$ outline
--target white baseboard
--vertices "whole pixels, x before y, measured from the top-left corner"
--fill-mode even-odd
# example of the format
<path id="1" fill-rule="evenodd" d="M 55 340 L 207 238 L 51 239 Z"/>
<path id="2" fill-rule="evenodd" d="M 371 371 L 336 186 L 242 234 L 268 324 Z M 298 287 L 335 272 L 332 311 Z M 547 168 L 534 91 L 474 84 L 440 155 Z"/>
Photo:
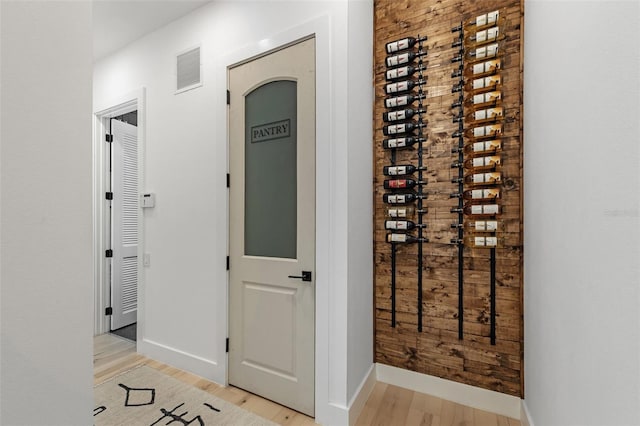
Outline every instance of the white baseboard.
<path id="1" fill-rule="evenodd" d="M 224 379 L 222 380 L 215 374 L 219 369 L 218 363 L 214 361 L 203 358 L 147 339 L 142 339 L 138 341 L 137 349 L 139 353 L 150 358 L 192 373 L 222 385 L 224 386 Z"/>
<path id="2" fill-rule="evenodd" d="M 364 379 L 355 393 L 349 404 L 349 426 L 354 425 L 362 411 L 366 402 L 368 399 L 376 383 L 376 369 L 375 364 L 372 364 Z"/>
<path id="3" fill-rule="evenodd" d="M 520 421 L 522 426 L 534 426 L 534 423 L 532 419 L 527 406 L 525 400 L 522 400 Z"/>
<path id="4" fill-rule="evenodd" d="M 383 382 L 430 395 L 475 408 L 495 413 L 516 419 L 520 419 L 521 411 L 521 402 L 520 398 L 436 377 L 377 363 L 376 366 L 377 380 Z"/>

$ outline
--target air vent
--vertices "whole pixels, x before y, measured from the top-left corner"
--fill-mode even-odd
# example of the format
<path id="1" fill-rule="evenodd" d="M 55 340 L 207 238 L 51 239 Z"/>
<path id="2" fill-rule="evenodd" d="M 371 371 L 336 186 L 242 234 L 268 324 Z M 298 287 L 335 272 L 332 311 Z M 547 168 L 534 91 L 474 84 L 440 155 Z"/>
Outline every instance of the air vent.
<path id="1" fill-rule="evenodd" d="M 177 55 L 177 83 L 176 88 L 178 92 L 180 92 L 197 87 L 201 85 L 200 47 L 198 47 Z"/>

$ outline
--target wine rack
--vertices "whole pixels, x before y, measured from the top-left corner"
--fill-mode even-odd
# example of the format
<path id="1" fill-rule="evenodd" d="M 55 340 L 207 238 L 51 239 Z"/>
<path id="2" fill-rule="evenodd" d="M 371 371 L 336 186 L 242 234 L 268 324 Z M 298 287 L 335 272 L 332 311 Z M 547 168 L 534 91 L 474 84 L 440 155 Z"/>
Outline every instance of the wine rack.
<path id="1" fill-rule="evenodd" d="M 375 217 L 374 257 L 375 295 L 375 352 L 376 362 L 522 397 L 523 312 L 522 137 L 522 40 L 523 0 L 427 0 L 409 3 L 381 0 L 375 2 L 375 78 L 376 101 L 374 105 Z M 397 50 L 387 52 L 386 45 L 397 42 Z M 421 41 L 419 34 L 429 35 Z M 388 60 L 389 56 L 404 56 Z"/>
<path id="2" fill-rule="evenodd" d="M 502 182 L 501 166 L 502 159 L 498 150 L 503 132 L 504 111 L 502 105 L 502 93 L 499 88 L 501 64 L 500 40 L 504 33 L 500 31 L 500 24 L 505 22 L 498 9 L 478 16 L 467 25 L 462 22 L 451 31 L 460 34 L 451 47 L 460 47 L 452 61 L 461 65 L 452 75 L 456 81 L 451 92 L 461 93 L 452 107 L 460 111 L 453 119 L 459 126 L 452 136 L 457 142 L 453 151 L 459 156 L 451 166 L 458 169 L 458 176 L 453 180 L 458 186 L 458 206 L 451 211 L 458 214 L 458 220 L 453 226 L 459 235 L 451 241 L 458 245 L 459 315 L 459 339 L 463 338 L 464 283 L 462 263 L 464 246 L 467 245 L 474 249 L 489 249 L 490 319 L 490 345 L 496 345 L 496 248 L 498 244 L 498 219 L 502 211 L 499 204 L 500 190 L 495 188 Z M 479 217 L 485 220 L 471 223 L 476 226 L 465 226 L 465 221 Z M 496 226 L 486 227 L 488 223 L 496 222 Z M 472 234 L 465 239 L 465 229 Z"/>
<path id="3" fill-rule="evenodd" d="M 416 193 L 384 194 L 383 201 L 388 204 L 416 204 L 415 213 L 417 217 L 417 224 L 408 220 L 406 206 L 404 212 L 404 220 L 397 220 L 402 207 L 395 210 L 396 221 L 385 220 L 385 229 L 394 231 L 386 235 L 386 241 L 391 244 L 391 327 L 396 328 L 396 271 L 397 243 L 414 243 L 418 244 L 417 267 L 417 290 L 418 332 L 422 331 L 423 305 L 422 292 L 423 244 L 428 241 L 422 233 L 426 226 L 424 219 L 425 211 L 423 201 L 426 196 L 424 189 L 425 183 L 423 173 L 425 169 L 423 162 L 423 144 L 426 140 L 424 115 L 426 111 L 423 101 L 425 97 L 424 57 L 427 53 L 424 43 L 427 38 L 419 36 L 409 37 L 387 43 L 385 47 L 386 53 L 391 55 L 385 58 L 386 68 L 385 77 L 388 82 L 385 86 L 385 93 L 390 96 L 384 99 L 384 111 L 382 115 L 383 122 L 387 124 L 383 128 L 383 134 L 391 138 L 383 140 L 383 148 L 390 151 L 389 165 L 383 168 L 383 173 L 410 176 L 417 172 L 417 180 L 406 178 L 384 180 L 383 186 L 385 190 L 405 190 L 411 187 Z M 396 150 L 411 147 L 417 145 L 417 165 L 410 164 L 402 166 L 397 165 Z M 417 228 L 417 236 L 408 233 L 413 228 Z M 392 210 L 386 210 L 389 217 Z M 405 233 L 399 234 L 400 229 Z"/>
<path id="4" fill-rule="evenodd" d="M 456 210 L 452 209 L 452 213 L 457 213 L 457 222 L 451 225 L 457 232 L 457 238 L 451 242 L 458 243 L 457 256 L 458 263 L 457 267 L 458 287 L 458 339 L 462 340 L 464 335 L 464 248 L 462 243 L 464 235 L 463 231 L 464 221 L 463 211 L 464 207 L 463 193 L 464 189 L 464 174 L 462 165 L 464 164 L 464 99 L 463 94 L 464 80 L 463 76 L 464 68 L 464 50 L 463 46 L 464 38 L 463 23 L 461 22 L 459 26 L 452 29 L 452 33 L 459 33 L 459 37 L 453 42 L 451 48 L 458 49 L 451 62 L 458 65 L 452 73 L 451 77 L 454 81 L 451 92 L 458 95 L 456 100 L 450 107 L 458 113 L 452 119 L 453 123 L 457 123 L 457 129 L 452 135 L 454 142 L 453 154 L 457 154 L 457 161 L 452 164 L 452 168 L 457 168 L 458 172 L 457 177 L 452 180 L 452 183 L 457 184 L 458 204 Z"/>

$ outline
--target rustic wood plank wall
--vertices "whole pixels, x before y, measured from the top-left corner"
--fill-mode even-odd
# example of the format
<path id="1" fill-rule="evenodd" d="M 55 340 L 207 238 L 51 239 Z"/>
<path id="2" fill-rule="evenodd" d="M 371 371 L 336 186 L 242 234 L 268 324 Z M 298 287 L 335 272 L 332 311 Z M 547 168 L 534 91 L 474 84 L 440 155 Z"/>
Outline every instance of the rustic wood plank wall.
<path id="1" fill-rule="evenodd" d="M 516 396 L 523 397 L 522 208 L 522 58 L 521 53 L 523 0 L 375 0 L 375 46 L 374 165 L 375 233 L 374 237 L 375 267 L 375 350 L 377 362 L 444 378 Z M 458 142 L 450 136 L 459 126 L 451 120 L 457 112 L 450 107 L 459 95 L 451 93 L 453 81 L 451 74 L 458 65 L 450 63 L 457 50 L 450 47 L 457 35 L 450 30 L 462 21 L 498 9 L 507 17 L 506 39 L 502 41 L 503 104 L 505 112 L 502 159 L 503 182 L 501 186 L 503 214 L 499 217 L 505 224 L 505 247 L 496 249 L 496 345 L 490 343 L 489 250 L 464 248 L 464 338 L 458 340 L 458 247 L 449 241 L 457 235 L 451 224 L 457 221 L 457 214 L 449 212 L 458 202 L 449 196 L 458 189 L 451 181 L 459 171 L 450 167 L 458 156 L 450 151 Z M 426 116 L 428 141 L 423 145 L 427 196 L 424 203 L 428 210 L 424 218 L 427 227 L 423 232 L 430 242 L 423 245 L 423 331 L 418 333 L 417 282 L 417 244 L 397 245 L 396 326 L 391 327 L 391 245 L 385 242 L 385 205 L 382 201 L 383 190 L 383 166 L 390 164 L 390 151 L 382 149 L 385 75 L 385 44 L 405 37 L 427 36 L 428 54 L 425 58 L 427 83 Z M 396 164 L 417 163 L 416 149 L 397 150 Z"/>

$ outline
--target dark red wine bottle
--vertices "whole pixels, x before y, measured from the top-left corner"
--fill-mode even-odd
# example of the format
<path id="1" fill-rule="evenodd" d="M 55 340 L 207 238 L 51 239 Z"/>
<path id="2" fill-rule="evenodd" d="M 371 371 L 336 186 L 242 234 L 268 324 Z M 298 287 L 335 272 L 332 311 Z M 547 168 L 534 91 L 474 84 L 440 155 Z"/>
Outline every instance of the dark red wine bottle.
<path id="1" fill-rule="evenodd" d="M 413 188 L 417 185 L 424 182 L 419 182 L 413 179 L 389 179 L 384 181 L 384 189 L 408 189 Z"/>

